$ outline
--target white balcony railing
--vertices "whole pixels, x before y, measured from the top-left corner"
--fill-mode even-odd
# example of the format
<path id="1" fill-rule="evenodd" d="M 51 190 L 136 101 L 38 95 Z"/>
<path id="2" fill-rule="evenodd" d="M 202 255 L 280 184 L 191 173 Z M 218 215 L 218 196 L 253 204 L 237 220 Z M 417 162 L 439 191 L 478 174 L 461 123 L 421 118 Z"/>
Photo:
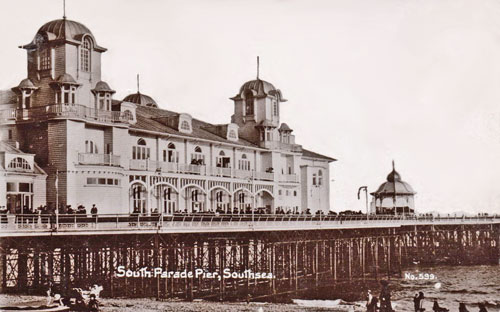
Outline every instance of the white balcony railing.
<path id="1" fill-rule="evenodd" d="M 252 179 L 264 181 L 274 181 L 275 175 L 274 173 L 254 171 L 252 170 L 242 170 L 220 167 L 214 167 L 201 165 L 183 164 L 168 162 L 157 161 L 141 159 L 142 160 L 132 159 L 129 165 L 130 170 L 153 171 L 158 171 L 166 173 L 192 174 L 219 177 L 235 178 L 248 180 Z M 298 180 L 297 175 L 281 175 L 280 182 L 297 182 Z"/>
<path id="2" fill-rule="evenodd" d="M 78 158 L 79 164 L 86 165 L 94 165 L 115 166 L 120 166 L 120 156 L 117 155 L 105 154 L 83 153 L 79 153 Z"/>
<path id="3" fill-rule="evenodd" d="M 15 120 L 17 116 L 17 111 L 15 108 L 12 108 L 8 109 L 0 110 L 0 121 L 13 120 Z"/>
<path id="4" fill-rule="evenodd" d="M 295 183 L 299 182 L 298 180 L 298 176 L 295 174 L 282 174 L 280 175 L 279 176 L 279 182 L 291 182 Z"/>
<path id="5" fill-rule="evenodd" d="M 78 104 L 53 104 L 50 105 L 18 110 L 16 114 L 17 120 L 35 121 L 56 118 L 79 118 L 87 120 L 110 123 L 119 122 L 128 122 L 128 117 L 123 112 L 117 111 L 110 111 L 100 110 Z"/>
<path id="6" fill-rule="evenodd" d="M 271 181 L 275 180 L 274 179 L 274 173 L 266 172 L 261 172 L 255 171 L 254 174 L 254 178 L 258 180 Z"/>

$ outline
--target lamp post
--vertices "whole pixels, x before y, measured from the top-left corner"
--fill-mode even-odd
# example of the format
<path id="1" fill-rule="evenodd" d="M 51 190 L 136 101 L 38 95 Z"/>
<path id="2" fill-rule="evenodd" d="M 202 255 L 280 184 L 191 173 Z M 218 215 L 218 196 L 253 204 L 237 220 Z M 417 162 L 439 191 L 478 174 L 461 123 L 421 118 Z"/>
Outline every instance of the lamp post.
<path id="1" fill-rule="evenodd" d="M 254 222 L 254 211 L 256 204 L 255 192 L 254 179 L 253 175 L 249 176 L 251 177 L 247 177 L 247 180 L 251 183 L 252 193 L 252 205 L 251 209 L 252 225 Z"/>
<path id="2" fill-rule="evenodd" d="M 369 216 L 368 205 L 368 195 L 367 186 L 362 186 L 360 187 L 359 187 L 357 195 L 358 197 L 358 201 L 360 198 L 360 194 L 363 189 L 365 193 L 366 210 L 367 218 L 367 220 L 369 219 L 368 214 Z"/>

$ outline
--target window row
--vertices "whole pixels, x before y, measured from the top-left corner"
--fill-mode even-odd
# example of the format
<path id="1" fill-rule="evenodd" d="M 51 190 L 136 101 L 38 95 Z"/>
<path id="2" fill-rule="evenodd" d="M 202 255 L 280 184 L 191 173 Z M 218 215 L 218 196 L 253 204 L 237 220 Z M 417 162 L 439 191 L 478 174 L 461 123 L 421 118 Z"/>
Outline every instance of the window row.
<path id="1" fill-rule="evenodd" d="M 323 175 L 321 170 L 320 169 L 317 173 L 313 173 L 312 182 L 313 185 L 316 186 L 321 186 L 323 183 Z"/>
<path id="2" fill-rule="evenodd" d="M 106 178 L 89 177 L 88 179 L 87 177 L 87 185 L 107 185 L 120 186 L 120 179 Z"/>
<path id="3" fill-rule="evenodd" d="M 286 190 L 285 193 L 286 196 L 290 196 L 291 192 L 288 190 Z M 281 196 L 282 196 L 283 193 L 281 189 L 279 190 L 278 191 L 278 195 Z M 295 196 L 297 196 L 297 191 L 293 191 L 293 196 L 297 197 Z"/>
<path id="4" fill-rule="evenodd" d="M 29 193 L 33 193 L 33 183 L 25 183 L 19 182 L 21 183 L 11 182 L 7 182 L 6 187 L 6 192 L 16 192 Z"/>

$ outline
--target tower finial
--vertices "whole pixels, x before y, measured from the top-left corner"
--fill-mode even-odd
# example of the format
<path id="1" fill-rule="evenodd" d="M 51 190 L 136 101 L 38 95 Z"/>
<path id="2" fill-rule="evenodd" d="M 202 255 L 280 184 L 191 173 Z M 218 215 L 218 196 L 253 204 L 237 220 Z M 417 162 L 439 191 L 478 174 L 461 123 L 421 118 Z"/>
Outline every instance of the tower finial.
<path id="1" fill-rule="evenodd" d="M 137 93 L 140 93 L 140 78 L 138 73 L 137 76 Z"/>
<path id="2" fill-rule="evenodd" d="M 66 19 L 66 4 L 65 6 L 66 1 L 64 0 L 63 1 L 63 19 Z"/>
<path id="3" fill-rule="evenodd" d="M 395 163 L 393 158 L 392 162 L 392 166 L 394 172 L 395 170 Z"/>
<path id="4" fill-rule="evenodd" d="M 259 65 L 260 67 L 259 60 L 259 56 L 257 56 L 257 79 L 259 79 Z"/>

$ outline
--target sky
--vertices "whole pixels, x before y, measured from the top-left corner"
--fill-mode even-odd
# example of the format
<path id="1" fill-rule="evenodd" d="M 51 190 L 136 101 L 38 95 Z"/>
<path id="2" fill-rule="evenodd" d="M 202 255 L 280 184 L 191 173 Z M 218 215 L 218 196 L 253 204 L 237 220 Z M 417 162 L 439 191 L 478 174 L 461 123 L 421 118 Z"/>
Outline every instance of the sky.
<path id="1" fill-rule="evenodd" d="M 500 213 L 500 18 L 500 1 L 435 0 L 431 1 L 381 0 L 288 0 L 140 0 L 66 0 L 66 14 L 69 19 L 81 22 L 91 30 L 99 45 L 109 49 L 102 57 L 102 78 L 116 91 L 115 98 L 120 99 L 136 90 L 136 74 L 140 74 L 141 92 L 152 96 L 161 108 L 188 113 L 197 118 L 214 123 L 228 123 L 235 107 L 229 98 L 237 94 L 242 83 L 256 78 L 256 56 L 260 56 L 260 78 L 273 83 L 289 101 L 281 105 L 281 121 L 290 125 L 298 143 L 308 149 L 339 159 L 331 165 L 331 210 L 365 210 L 364 200 L 357 200 L 357 189 L 365 184 L 372 193 L 384 182 L 394 159 L 397 171 L 416 191 L 416 208 L 418 212 L 438 211 L 445 214 L 457 211 Z M 0 16 L 0 89 L 10 88 L 26 77 L 26 53 L 17 46 L 31 42 L 36 32 L 45 22 L 63 17 L 62 0 L 44 0 L 4 1 Z"/>

